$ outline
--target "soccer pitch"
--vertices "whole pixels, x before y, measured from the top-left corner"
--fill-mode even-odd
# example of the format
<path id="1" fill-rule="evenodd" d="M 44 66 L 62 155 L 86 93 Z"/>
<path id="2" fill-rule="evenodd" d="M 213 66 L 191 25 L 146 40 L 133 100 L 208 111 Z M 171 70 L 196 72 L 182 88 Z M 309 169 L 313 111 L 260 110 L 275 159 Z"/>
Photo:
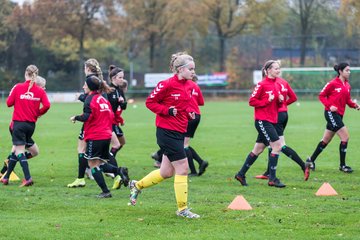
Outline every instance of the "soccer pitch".
<path id="1" fill-rule="evenodd" d="M 282 190 L 267 186 L 267 181 L 254 179 L 254 176 L 263 173 L 267 165 L 266 152 L 261 155 L 247 174 L 248 187 L 242 187 L 233 177 L 242 165 L 247 155 L 253 147 L 257 134 L 254 127 L 253 110 L 246 101 L 209 101 L 203 106 L 201 123 L 191 144 L 203 158 L 209 162 L 209 167 L 203 176 L 189 178 L 189 206 L 196 213 L 201 214 L 201 219 L 183 219 L 175 215 L 176 207 L 173 185 L 173 179 L 169 179 L 151 188 L 143 190 L 135 207 L 127 206 L 129 189 L 112 190 L 113 197 L 109 199 L 97 199 L 96 195 L 101 191 L 94 181 L 87 180 L 84 188 L 70 189 L 65 186 L 77 177 L 77 139 L 82 123 L 71 124 L 69 117 L 82 112 L 82 103 L 64 104 L 53 104 L 48 113 L 38 120 L 34 138 L 40 149 L 40 156 L 29 160 L 30 170 L 35 184 L 27 188 L 18 188 L 19 182 L 12 182 L 7 186 L 0 186 L 0 200 L 2 223 L 0 230 L 0 239 L 263 239 L 357 239 L 360 235 L 360 161 L 360 127 L 359 122 L 360 112 L 347 108 L 344 121 L 350 132 L 350 139 L 347 151 L 347 164 L 355 170 L 353 174 L 344 174 L 338 170 L 339 160 L 339 138 L 336 136 L 316 161 L 316 171 L 312 172 L 308 181 L 304 183 L 302 172 L 298 166 L 284 155 L 280 155 L 277 176 L 288 186 Z M 117 156 L 119 165 L 128 167 L 130 177 L 137 180 L 154 169 L 150 154 L 157 149 L 155 134 L 155 115 L 146 108 L 143 101 L 134 101 L 123 114 L 125 121 L 124 131 L 126 138 L 126 144 Z M 300 101 L 300 105 L 293 104 L 289 109 L 289 122 L 285 134 L 287 145 L 293 148 L 304 159 L 311 154 L 321 138 L 325 127 L 322 104 L 317 101 Z M 3 160 L 10 152 L 11 140 L 8 129 L 12 110 L 1 104 L 2 113 L 0 128 L 0 151 Z M 228 210 L 227 207 L 237 195 L 242 195 L 254 209 L 247 211 Z M 315 196 L 316 192 L 324 182 L 329 182 L 337 192 L 337 196 Z M 22 171 L 18 163 L 15 171 L 22 178 Z M 108 186 L 112 187 L 112 179 L 106 178 Z"/>

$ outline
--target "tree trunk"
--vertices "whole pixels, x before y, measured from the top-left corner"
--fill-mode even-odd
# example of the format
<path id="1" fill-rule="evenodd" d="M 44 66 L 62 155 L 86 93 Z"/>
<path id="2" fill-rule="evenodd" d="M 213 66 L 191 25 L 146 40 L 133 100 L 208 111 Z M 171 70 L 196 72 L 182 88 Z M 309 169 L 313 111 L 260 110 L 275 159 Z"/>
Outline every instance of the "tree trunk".
<path id="1" fill-rule="evenodd" d="M 154 66 L 155 50 L 155 34 L 151 34 L 149 40 L 149 47 L 150 51 L 149 52 L 149 61 L 150 59 L 149 65 L 150 71 L 153 71 L 154 70 Z"/>
<path id="2" fill-rule="evenodd" d="M 79 55 L 78 68 L 78 72 L 79 90 L 80 92 L 82 88 L 84 83 L 83 84 L 84 74 L 84 32 L 82 31 L 80 35 L 79 42 Z"/>
<path id="3" fill-rule="evenodd" d="M 300 65 L 303 66 L 305 65 L 306 50 L 307 44 L 307 39 L 306 35 L 302 35 L 301 38 L 300 54 Z"/>
<path id="4" fill-rule="evenodd" d="M 225 67 L 225 52 L 226 38 L 222 36 L 220 36 L 219 39 L 219 71 L 222 72 L 224 71 Z"/>

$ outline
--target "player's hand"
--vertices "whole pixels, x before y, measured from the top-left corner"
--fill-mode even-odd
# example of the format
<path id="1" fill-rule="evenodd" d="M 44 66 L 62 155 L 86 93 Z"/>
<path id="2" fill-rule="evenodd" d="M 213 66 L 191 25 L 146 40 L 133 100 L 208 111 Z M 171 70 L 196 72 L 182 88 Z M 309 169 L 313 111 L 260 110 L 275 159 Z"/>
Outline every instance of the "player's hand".
<path id="1" fill-rule="evenodd" d="M 169 115 L 174 116 L 178 115 L 177 114 L 177 109 L 173 106 L 171 106 L 168 111 L 169 113 Z"/>
<path id="2" fill-rule="evenodd" d="M 272 95 L 270 92 L 268 100 L 269 102 L 273 102 L 271 101 L 274 100 L 275 97 L 273 93 Z"/>
<path id="3" fill-rule="evenodd" d="M 283 102 L 284 100 L 284 96 L 281 94 L 279 94 L 279 102 Z"/>
<path id="4" fill-rule="evenodd" d="M 74 123 L 76 122 L 75 117 L 76 116 L 72 116 L 70 119 L 71 122 Z"/>
<path id="5" fill-rule="evenodd" d="M 331 112 L 335 112 L 339 109 L 335 106 L 330 106 L 330 110 Z"/>

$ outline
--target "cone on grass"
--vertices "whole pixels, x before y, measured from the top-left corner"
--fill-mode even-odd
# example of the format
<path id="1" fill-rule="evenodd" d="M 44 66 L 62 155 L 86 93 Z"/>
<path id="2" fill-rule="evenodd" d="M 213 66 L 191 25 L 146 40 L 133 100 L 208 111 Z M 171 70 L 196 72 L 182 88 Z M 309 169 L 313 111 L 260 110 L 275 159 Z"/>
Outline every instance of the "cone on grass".
<path id="1" fill-rule="evenodd" d="M 334 196 L 339 194 L 335 191 L 335 189 L 328 183 L 326 182 L 322 184 L 322 185 L 315 194 L 317 196 Z"/>
<path id="2" fill-rule="evenodd" d="M 11 173 L 9 179 L 9 181 L 19 181 L 20 179 L 16 174 L 14 171 L 12 172 Z M 7 158 L 5 161 L 4 159 L 4 165 L 5 163 L 7 167 L 8 165 L 9 160 Z M 1 177 L 0 179 L 1 179 L 6 175 L 6 171 Z"/>
<path id="3" fill-rule="evenodd" d="M 234 200 L 229 204 L 228 209 L 237 210 L 252 210 L 252 207 L 250 205 L 242 195 L 237 195 Z"/>

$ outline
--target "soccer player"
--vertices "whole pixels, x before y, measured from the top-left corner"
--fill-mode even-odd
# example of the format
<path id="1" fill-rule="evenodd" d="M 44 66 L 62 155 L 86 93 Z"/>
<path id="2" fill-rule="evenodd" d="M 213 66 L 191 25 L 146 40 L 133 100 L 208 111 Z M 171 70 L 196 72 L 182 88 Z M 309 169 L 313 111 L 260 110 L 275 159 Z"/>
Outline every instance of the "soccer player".
<path id="1" fill-rule="evenodd" d="M 150 187 L 159 183 L 165 179 L 174 176 L 174 187 L 176 200 L 178 209 L 175 213 L 179 216 L 187 218 L 199 218 L 200 216 L 190 211 L 187 204 L 188 190 L 188 163 L 184 147 L 184 134 L 187 128 L 188 120 L 194 118 L 194 111 L 189 104 L 190 98 L 188 90 L 192 85 L 191 80 L 195 74 L 195 64 L 193 59 L 190 55 L 180 52 L 172 55 L 170 63 L 170 69 L 175 73 L 172 77 L 158 83 L 156 87 L 151 93 L 146 100 L 146 107 L 156 114 L 156 131 L 157 143 L 164 152 L 160 169 L 155 170 L 150 173 L 139 181 L 132 180 L 130 183 L 130 204 L 135 206 L 138 196 L 142 189 Z"/>
<path id="2" fill-rule="evenodd" d="M 284 132 L 287 125 L 288 119 L 288 108 L 287 106 L 297 101 L 297 97 L 290 85 L 287 81 L 279 77 L 276 78 L 276 83 L 280 85 L 280 93 L 284 96 L 284 100 L 282 105 L 278 110 L 278 120 L 275 128 L 280 139 L 282 147 L 281 152 L 285 154 L 286 156 L 290 158 L 299 165 L 304 174 L 304 180 L 307 181 L 309 177 L 310 173 L 309 168 L 310 164 L 303 161 L 296 152 L 295 150 L 288 146 L 285 142 Z M 269 164 L 267 170 L 261 175 L 256 176 L 257 179 L 269 179 Z M 269 148 L 269 154 L 271 154 L 271 148 Z M 262 76 L 265 77 L 265 75 Z"/>
<path id="3" fill-rule="evenodd" d="M 85 177 L 86 170 L 89 169 L 88 162 L 85 158 L 86 143 L 84 140 L 84 126 L 82 126 L 78 139 L 78 144 L 77 148 L 78 154 L 78 176 L 75 180 L 75 181 L 67 185 L 68 188 L 84 187 L 86 186 Z M 99 63 L 96 59 L 92 58 L 91 58 L 86 61 L 85 60 L 84 68 L 84 72 L 86 77 L 91 76 L 95 76 L 102 80 L 103 80 L 102 70 L 101 69 Z M 81 102 L 85 102 L 87 95 L 86 93 L 82 93 L 78 98 Z M 91 178 L 91 170 L 88 174 L 89 178 Z"/>
<path id="4" fill-rule="evenodd" d="M 83 115 L 73 116 L 69 119 L 73 122 L 79 121 L 84 122 L 84 139 L 86 143 L 86 149 L 85 156 L 91 169 L 93 177 L 102 191 L 98 196 L 100 198 L 108 198 L 112 197 L 104 179 L 102 172 L 108 172 L 120 175 L 126 187 L 128 185 L 129 179 L 127 169 L 122 167 L 119 168 L 108 163 L 107 162 L 109 158 L 109 149 L 112 132 L 112 123 L 114 116 L 110 104 L 107 99 L 102 96 L 102 92 L 109 92 L 110 89 L 104 81 L 94 75 L 87 76 L 87 77 L 83 87 L 85 94 L 88 94 L 84 103 Z"/>
<path id="5" fill-rule="evenodd" d="M 108 93 L 107 97 L 111 105 L 111 108 L 115 116 L 113 121 L 112 128 L 111 148 L 110 153 L 110 158 L 109 162 L 116 167 L 118 164 L 116 159 L 116 155 L 121 148 L 125 145 L 125 137 L 123 132 L 119 125 L 124 125 L 124 121 L 121 115 L 122 111 L 126 109 L 127 103 L 124 92 L 123 88 L 124 82 L 124 70 L 120 68 L 110 64 L 109 69 L 109 76 L 110 86 L 114 90 Z M 112 189 L 118 189 L 121 187 L 122 181 L 121 177 L 119 175 L 115 175 L 114 181 Z"/>
<path id="6" fill-rule="evenodd" d="M 339 148 L 340 162 L 339 170 L 345 173 L 352 173 L 353 169 L 349 166 L 347 166 L 345 160 L 349 136 L 348 130 L 342 120 L 345 113 L 346 106 L 360 110 L 359 105 L 351 99 L 351 87 L 349 83 L 350 71 L 350 65 L 347 63 L 341 63 L 334 66 L 334 70 L 337 72 L 337 76 L 325 85 L 319 95 L 319 99 L 325 108 L 324 114 L 327 123 L 322 140 L 318 144 L 314 152 L 307 160 L 307 162 L 311 163 L 311 169 L 315 170 L 315 161 L 319 154 L 323 151 L 333 138 L 336 133 L 340 137 L 340 142 Z"/>
<path id="7" fill-rule="evenodd" d="M 14 150 L 15 154 L 9 160 L 8 169 L 5 175 L 1 180 L 4 185 L 7 185 L 9 181 L 9 176 L 14 169 L 18 161 L 19 161 L 24 174 L 24 178 L 20 186 L 31 186 L 33 182 L 30 172 L 27 159 L 25 152 L 26 144 L 33 142 L 32 137 L 34 132 L 37 119 L 48 111 L 50 107 L 50 103 L 44 89 L 36 85 L 35 82 L 38 75 L 38 68 L 34 65 L 28 65 L 25 71 L 25 77 L 26 81 L 23 83 L 16 84 L 11 91 L 7 100 L 7 107 L 14 107 L 12 120 L 13 124 L 12 139 L 13 145 L 15 146 Z"/>
<path id="8" fill-rule="evenodd" d="M 284 96 L 281 94 L 279 86 L 276 82 L 276 78 L 278 78 L 280 74 L 280 66 L 278 62 L 273 60 L 267 61 L 262 69 L 263 75 L 266 76 L 255 88 L 249 100 L 249 105 L 254 107 L 255 126 L 258 132 L 258 136 L 254 147 L 247 157 L 240 171 L 235 175 L 235 179 L 239 181 L 242 186 L 247 186 L 245 174 L 267 146 L 270 145 L 271 149 L 271 154 L 269 154 L 269 177 L 268 186 L 274 186 L 280 188 L 287 186 L 281 182 L 276 176 L 276 171 L 278 159 L 282 148 L 282 143 L 276 131 L 276 125 L 278 118 L 278 112 L 284 100 Z"/>

